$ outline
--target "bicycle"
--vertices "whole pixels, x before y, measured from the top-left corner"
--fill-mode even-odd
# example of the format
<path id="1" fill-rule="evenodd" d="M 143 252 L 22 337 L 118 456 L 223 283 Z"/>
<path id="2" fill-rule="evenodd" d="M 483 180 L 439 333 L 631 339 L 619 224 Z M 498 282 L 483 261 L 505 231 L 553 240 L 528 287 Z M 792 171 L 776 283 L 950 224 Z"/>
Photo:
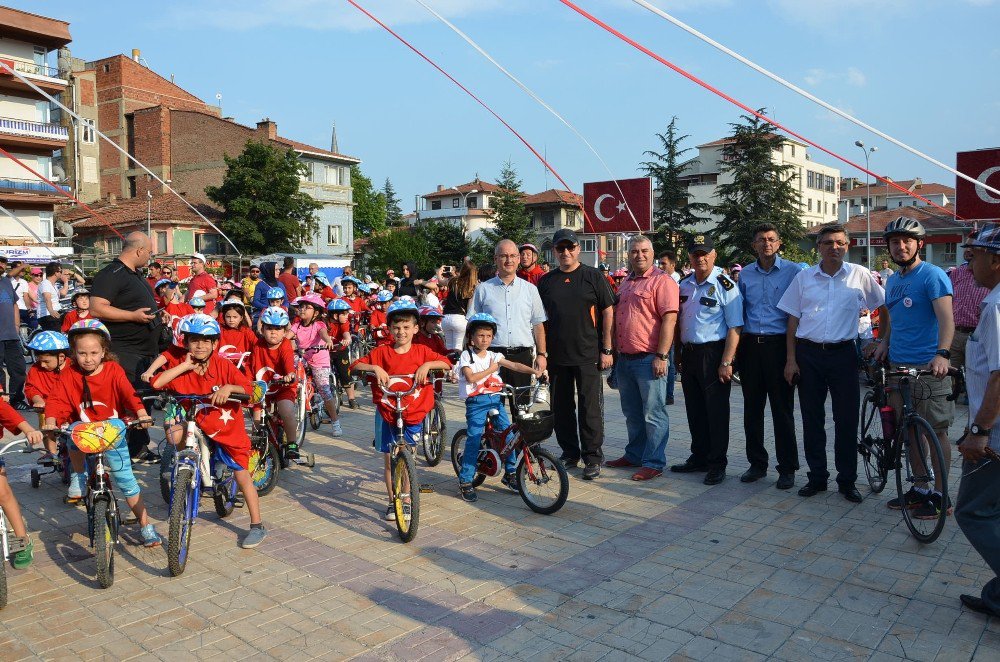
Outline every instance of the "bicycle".
<path id="1" fill-rule="evenodd" d="M 67 439 L 65 434 L 59 434 L 57 440 L 57 453 L 48 459 L 40 460 L 39 466 L 47 470 L 42 472 L 36 466 L 30 470 L 30 486 L 35 489 L 39 488 L 42 475 L 57 474 L 63 486 L 68 486 L 70 482 L 71 468 L 69 457 Z M 44 407 L 33 407 L 34 411 L 38 413 L 44 412 Z"/>
<path id="2" fill-rule="evenodd" d="M 394 423 L 396 432 L 390 458 L 392 499 L 398 535 L 402 542 L 407 543 L 414 539 L 418 528 L 420 507 L 419 498 L 419 484 L 413 450 L 405 439 L 403 414 L 407 406 L 403 405 L 403 399 L 413 394 L 423 386 L 414 380 L 409 389 L 400 391 L 383 388 L 383 397 L 394 399 L 392 405 L 395 417 Z M 414 375 L 389 375 L 389 385 L 393 385 L 393 380 L 413 380 Z M 407 513 L 405 506 L 410 507 Z M 376 416 L 381 415 L 376 411 Z"/>
<path id="3" fill-rule="evenodd" d="M 319 429 L 322 421 L 320 416 L 324 411 L 324 403 L 321 396 L 316 392 L 311 367 L 305 359 L 305 352 L 328 351 L 327 345 L 319 345 L 311 347 L 296 349 L 295 362 L 295 371 L 297 382 L 296 390 L 297 414 L 296 426 L 297 444 L 301 447 L 305 438 L 307 420 L 314 431 Z"/>
<path id="4" fill-rule="evenodd" d="M 430 378 L 430 384 L 435 390 L 435 399 L 434 406 L 423 420 L 420 436 L 423 453 L 428 466 L 433 467 L 440 463 L 443 456 L 443 449 L 446 432 L 447 422 L 444 405 L 437 390 L 437 384 L 446 382 L 446 376 Z"/>
<path id="5" fill-rule="evenodd" d="M 290 456 L 290 444 L 286 443 L 282 419 L 274 407 L 274 401 L 267 403 L 265 399 L 262 403 L 262 421 L 260 425 L 253 427 L 251 436 L 252 448 L 261 448 L 274 449 L 278 462 L 277 466 L 281 469 L 287 469 L 293 462 L 311 468 L 315 466 L 315 457 L 313 453 L 301 454 L 294 458 Z M 259 382 L 265 394 L 270 392 L 272 388 L 279 388 L 286 385 L 283 379 L 279 378 L 266 382 Z M 262 492 L 258 489 L 259 494 L 268 494 L 273 488 L 273 484 L 268 487 L 266 492 Z"/>
<path id="6" fill-rule="evenodd" d="M 904 367 L 889 369 L 881 365 L 875 367 L 869 379 L 871 390 L 864 396 L 861 412 L 858 449 L 870 487 L 875 494 L 884 490 L 890 470 L 895 473 L 897 492 L 905 524 L 915 539 L 922 543 L 931 543 L 939 537 L 949 510 L 947 475 L 935 476 L 933 466 L 945 467 L 941 443 L 933 429 L 914 409 L 912 391 L 913 383 L 934 373 L 928 370 Z M 919 519 L 907 504 L 906 495 L 910 488 L 921 484 L 935 486 L 942 496 L 942 503 L 933 519 Z M 954 379 L 952 393 L 946 398 L 953 402 L 963 390 L 964 374 L 960 369 L 951 368 L 947 374 Z M 902 401 L 902 412 L 898 419 L 888 401 L 888 395 L 897 390 Z M 898 386 L 889 386 L 886 380 L 891 377 L 899 378 Z M 916 449 L 917 457 L 910 457 Z"/>
<path id="7" fill-rule="evenodd" d="M 488 477 L 495 477 L 503 473 L 506 461 L 512 452 L 516 454 L 517 490 L 525 503 L 532 511 L 547 515 L 557 512 L 567 501 L 569 489 L 569 481 L 566 469 L 550 452 L 540 447 L 541 442 L 551 437 L 554 427 L 554 417 L 551 411 L 528 412 L 530 401 L 534 399 L 543 382 L 516 388 L 506 384 L 500 395 L 509 402 L 513 412 L 513 423 L 505 429 L 499 429 L 493 425 L 500 410 L 494 409 L 489 411 L 481 445 L 473 485 L 477 487 Z M 467 431 L 464 427 L 452 439 L 451 458 L 456 475 L 460 475 Z M 531 398 L 520 397 L 519 392 L 531 390 Z"/>
<path id="8" fill-rule="evenodd" d="M 227 518 L 236 507 L 238 489 L 232 468 L 221 457 L 217 447 L 213 453 L 204 434 L 195 421 L 198 413 L 213 406 L 209 401 L 211 395 L 192 395 L 172 393 L 172 397 L 179 403 L 194 403 L 193 410 L 186 416 L 183 448 L 176 452 L 172 475 L 167 552 L 168 566 L 172 576 L 178 576 L 183 573 L 186 567 L 194 522 L 198 515 L 200 502 L 203 490 L 211 491 L 216 512 L 220 518 Z M 246 403 L 251 401 L 251 396 L 246 394 L 233 394 L 228 402 Z"/>
<path id="9" fill-rule="evenodd" d="M 23 543 L 17 544 L 13 543 L 13 531 L 8 527 L 5 513 L 0 508 L 0 609 L 4 608 L 8 601 L 8 590 L 6 578 L 6 566 L 11 555 L 23 550 L 25 547 Z M 4 467 L 3 455 L 13 452 L 14 447 L 24 445 L 24 449 L 16 452 L 27 453 L 32 453 L 38 450 L 31 447 L 29 443 L 25 437 L 20 437 L 9 442 L 0 449 L 0 468 Z"/>

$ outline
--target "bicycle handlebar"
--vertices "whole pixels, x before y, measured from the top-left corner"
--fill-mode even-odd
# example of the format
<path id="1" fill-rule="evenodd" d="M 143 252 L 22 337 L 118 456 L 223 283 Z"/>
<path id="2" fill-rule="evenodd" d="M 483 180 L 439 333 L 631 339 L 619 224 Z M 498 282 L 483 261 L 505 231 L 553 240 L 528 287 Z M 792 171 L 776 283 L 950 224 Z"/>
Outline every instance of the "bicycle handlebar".
<path id="1" fill-rule="evenodd" d="M 1 448 L 0 449 L 0 456 L 12 452 L 10 449 L 16 446 L 24 444 L 25 448 L 17 452 L 28 453 L 39 452 L 41 449 L 32 448 L 26 437 L 20 437 L 12 440 Z"/>
<path id="2" fill-rule="evenodd" d="M 210 399 L 214 395 L 213 393 L 205 394 L 186 394 L 170 391 L 165 391 L 171 396 L 178 400 L 200 400 L 202 401 Z M 244 393 L 232 393 L 226 401 L 236 403 L 242 403 L 249 402 L 251 396 Z"/>
<path id="3" fill-rule="evenodd" d="M 888 377 L 906 377 L 917 378 L 925 376 L 934 376 L 934 372 L 928 369 L 900 366 L 892 369 L 883 368 L 884 374 Z M 965 389 L 965 383 L 964 370 L 960 368 L 950 367 L 946 376 L 953 378 L 953 382 L 952 393 L 946 399 L 949 401 L 955 401 Z"/>

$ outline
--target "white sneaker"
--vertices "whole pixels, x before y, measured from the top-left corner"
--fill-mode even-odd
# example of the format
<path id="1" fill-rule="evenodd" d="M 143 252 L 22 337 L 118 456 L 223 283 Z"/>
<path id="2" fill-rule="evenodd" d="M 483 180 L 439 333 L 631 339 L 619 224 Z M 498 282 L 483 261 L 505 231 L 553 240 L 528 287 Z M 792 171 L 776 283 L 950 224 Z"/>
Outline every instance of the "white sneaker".
<path id="1" fill-rule="evenodd" d="M 338 419 L 331 424 L 331 436 L 339 437 L 343 435 L 343 431 L 341 423 Z"/>

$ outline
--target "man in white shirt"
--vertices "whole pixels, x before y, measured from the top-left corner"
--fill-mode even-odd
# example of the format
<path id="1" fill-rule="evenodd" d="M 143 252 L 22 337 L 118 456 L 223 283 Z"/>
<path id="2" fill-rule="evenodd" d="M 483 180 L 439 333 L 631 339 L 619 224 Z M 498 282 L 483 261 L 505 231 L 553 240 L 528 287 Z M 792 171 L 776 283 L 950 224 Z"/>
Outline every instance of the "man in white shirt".
<path id="1" fill-rule="evenodd" d="M 803 421 L 803 449 L 809 467 L 808 483 L 799 490 L 799 496 L 810 497 L 826 489 L 829 476 L 826 453 L 825 404 L 827 393 L 831 395 L 835 428 L 835 462 L 839 491 L 849 501 L 860 503 L 862 498 L 855 485 L 857 477 L 857 434 L 860 402 L 860 390 L 855 342 L 858 336 L 858 321 L 861 308 L 884 309 L 885 295 L 869 269 L 843 261 L 849 244 L 845 228 L 837 223 L 822 227 L 817 237 L 817 246 L 822 259 L 819 264 L 798 273 L 776 306 L 789 315 L 786 335 L 787 355 L 784 377 L 790 383 L 799 385 L 800 409 Z"/>
<path id="2" fill-rule="evenodd" d="M 54 261 L 48 263 L 45 268 L 45 277 L 39 285 L 38 290 L 37 316 L 40 329 L 51 331 L 59 331 L 61 326 L 61 305 L 59 299 L 67 295 L 69 290 L 68 281 L 64 284 L 60 282 L 63 274 L 60 262 Z"/>

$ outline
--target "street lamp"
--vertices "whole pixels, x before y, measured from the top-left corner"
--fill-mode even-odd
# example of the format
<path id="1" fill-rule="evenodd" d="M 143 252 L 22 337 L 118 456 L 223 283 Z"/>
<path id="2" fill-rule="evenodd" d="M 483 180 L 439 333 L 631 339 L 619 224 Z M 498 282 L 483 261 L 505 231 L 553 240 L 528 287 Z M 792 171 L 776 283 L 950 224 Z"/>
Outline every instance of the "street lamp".
<path id="1" fill-rule="evenodd" d="M 877 147 L 873 146 L 867 149 L 862 141 L 856 139 L 855 145 L 863 150 L 865 157 L 866 190 L 867 198 L 866 210 L 867 220 L 867 238 L 866 243 L 867 265 L 869 269 L 872 269 L 871 239 L 871 194 L 869 180 L 869 158 L 871 154 L 877 151 Z"/>

